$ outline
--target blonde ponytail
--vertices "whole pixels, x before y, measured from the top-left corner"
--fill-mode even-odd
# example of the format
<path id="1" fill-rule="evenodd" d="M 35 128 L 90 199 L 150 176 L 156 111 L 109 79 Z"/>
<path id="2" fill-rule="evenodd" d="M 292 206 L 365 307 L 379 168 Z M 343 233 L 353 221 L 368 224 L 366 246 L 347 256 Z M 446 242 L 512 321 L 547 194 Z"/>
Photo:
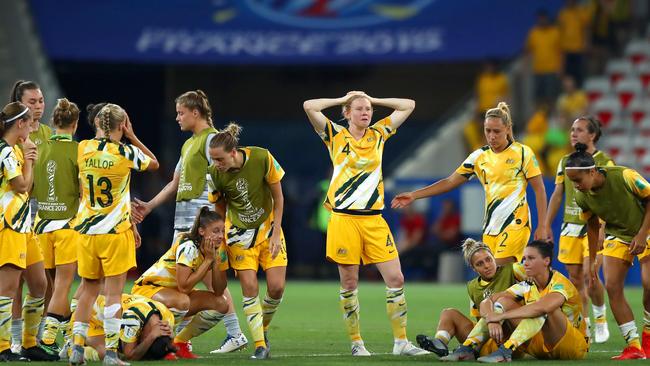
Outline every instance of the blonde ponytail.
<path id="1" fill-rule="evenodd" d="M 514 142 L 513 129 L 513 125 L 511 117 L 511 113 L 510 108 L 507 103 L 503 102 L 499 102 L 495 108 L 492 108 L 486 111 L 485 115 L 485 119 L 492 118 L 499 118 L 508 130 L 507 136 L 508 142 Z"/>

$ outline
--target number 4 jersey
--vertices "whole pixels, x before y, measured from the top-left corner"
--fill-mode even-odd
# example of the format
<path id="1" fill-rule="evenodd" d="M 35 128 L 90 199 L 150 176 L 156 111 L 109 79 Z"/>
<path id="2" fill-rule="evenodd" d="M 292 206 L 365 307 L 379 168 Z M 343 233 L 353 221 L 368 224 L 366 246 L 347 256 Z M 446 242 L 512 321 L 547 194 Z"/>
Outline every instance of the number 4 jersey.
<path id="1" fill-rule="evenodd" d="M 82 187 L 82 196 L 78 212 L 71 227 L 83 234 L 109 234 L 120 233 L 130 228 L 130 180 L 131 170 L 142 171 L 146 170 L 151 160 L 138 148 L 129 144 L 116 143 L 105 139 L 82 140 L 78 147 L 79 180 Z"/>

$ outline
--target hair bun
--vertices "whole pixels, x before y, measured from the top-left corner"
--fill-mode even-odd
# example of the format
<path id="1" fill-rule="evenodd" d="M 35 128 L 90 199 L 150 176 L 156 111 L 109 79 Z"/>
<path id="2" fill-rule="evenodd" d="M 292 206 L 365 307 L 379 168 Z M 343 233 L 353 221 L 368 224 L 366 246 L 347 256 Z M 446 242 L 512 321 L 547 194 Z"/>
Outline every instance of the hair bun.
<path id="1" fill-rule="evenodd" d="M 586 152 L 588 147 L 587 146 L 586 144 L 578 142 L 579 143 L 576 143 L 574 147 L 576 151 L 581 152 Z"/>

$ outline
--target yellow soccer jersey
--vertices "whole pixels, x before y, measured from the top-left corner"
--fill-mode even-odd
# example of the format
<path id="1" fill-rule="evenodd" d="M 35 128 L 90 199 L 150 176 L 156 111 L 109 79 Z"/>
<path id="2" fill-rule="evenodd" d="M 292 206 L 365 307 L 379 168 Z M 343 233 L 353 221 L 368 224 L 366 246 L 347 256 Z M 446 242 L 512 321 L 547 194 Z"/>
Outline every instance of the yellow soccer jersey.
<path id="1" fill-rule="evenodd" d="M 455 172 L 469 179 L 476 175 L 485 189 L 486 203 L 483 230 L 483 234 L 490 235 L 500 235 L 506 228 L 517 229 L 530 225 L 530 215 L 526 197 L 527 180 L 542 174 L 533 151 L 527 146 L 514 141 L 503 152 L 495 153 L 489 146 L 485 146 L 471 153 Z"/>
<path id="2" fill-rule="evenodd" d="M 24 159 L 22 151 L 17 145 L 13 147 L 7 144 L 4 140 L 0 139 L 0 216 L 1 224 L 0 228 L 9 228 L 17 232 L 23 233 L 27 233 L 31 231 L 31 217 L 28 193 L 17 193 L 13 191 L 11 186 L 10 181 L 15 178 L 22 175 L 22 168 L 24 164 Z"/>
<path id="3" fill-rule="evenodd" d="M 333 172 L 324 207 L 335 210 L 354 210 L 358 211 L 379 210 L 384 209 L 384 187 L 382 173 L 382 164 L 384 144 L 396 131 L 391 125 L 391 119 L 387 117 L 370 126 L 361 139 L 356 140 L 346 128 L 328 120 L 324 131 L 318 134 L 326 144 L 333 166 Z"/>
<path id="4" fill-rule="evenodd" d="M 79 180 L 82 186 L 82 196 L 78 211 L 72 225 L 76 230 L 83 234 L 97 234 L 120 233 L 131 227 L 130 218 L 131 211 L 130 204 L 130 180 L 131 170 L 142 171 L 147 169 L 151 159 L 135 146 L 128 144 L 117 143 L 104 139 L 82 140 L 78 146 L 78 152 Z"/>
<path id="5" fill-rule="evenodd" d="M 582 316 L 582 301 L 579 293 L 573 284 L 563 275 L 559 272 L 553 270 L 548 285 L 540 291 L 533 281 L 522 281 L 512 286 L 506 290 L 525 305 L 536 302 L 545 295 L 556 292 L 562 295 L 565 299 L 561 309 L 573 326 L 584 333 L 586 332 L 586 324 Z"/>
<path id="6" fill-rule="evenodd" d="M 181 235 L 167 252 L 153 265 L 146 271 L 142 275 L 135 283 L 139 285 L 151 285 L 170 288 L 177 288 L 176 269 L 177 264 L 181 264 L 190 268 L 194 271 L 203 263 L 204 257 L 199 248 L 192 240 L 184 239 Z M 225 250 L 219 250 L 218 253 L 220 261 L 219 270 L 227 270 L 228 266 L 228 262 L 227 255 Z"/>
<path id="7" fill-rule="evenodd" d="M 174 318 L 172 313 L 164 304 L 140 295 L 122 294 L 121 301 L 122 311 L 122 324 L 120 338 L 121 341 L 127 343 L 135 343 L 140 336 L 141 332 L 149 318 L 154 314 L 158 314 L 163 321 L 167 321 L 172 329 L 174 329 Z M 93 333 L 103 333 L 103 327 L 105 299 L 104 295 L 99 295 L 93 307 L 89 324 L 93 329 Z"/>

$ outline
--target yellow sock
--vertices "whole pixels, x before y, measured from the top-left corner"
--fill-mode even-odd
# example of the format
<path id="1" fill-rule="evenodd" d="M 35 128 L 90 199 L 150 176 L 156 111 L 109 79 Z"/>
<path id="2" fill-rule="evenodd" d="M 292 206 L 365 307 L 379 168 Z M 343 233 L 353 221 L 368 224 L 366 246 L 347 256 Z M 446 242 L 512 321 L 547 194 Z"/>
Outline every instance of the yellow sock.
<path id="1" fill-rule="evenodd" d="M 43 334 L 41 340 L 45 343 L 50 345 L 54 343 L 58 334 L 59 329 L 61 328 L 66 318 L 64 316 L 52 313 L 48 313 L 45 319 L 45 324 Z"/>
<path id="2" fill-rule="evenodd" d="M 88 332 L 89 328 L 89 324 L 83 322 L 75 321 L 73 324 L 73 345 L 85 346 L 85 342 Z"/>
<path id="3" fill-rule="evenodd" d="M 255 347 L 266 347 L 263 330 L 263 317 L 262 308 L 258 297 L 243 297 L 243 309 L 246 316 L 247 320 L 253 339 L 255 343 Z"/>
<path id="4" fill-rule="evenodd" d="M 23 326 L 23 348 L 27 349 L 37 345 L 37 336 L 44 309 L 44 297 L 38 298 L 33 297 L 29 294 L 27 294 L 24 301 L 22 311 L 22 315 L 24 323 Z"/>
<path id="5" fill-rule="evenodd" d="M 361 341 L 359 317 L 359 303 L 357 295 L 358 291 L 357 289 L 349 290 L 340 289 L 340 307 L 343 313 L 344 321 L 347 328 L 349 336 L 352 342 Z"/>
<path id="6" fill-rule="evenodd" d="M 472 329 L 463 344 L 464 346 L 468 346 L 473 348 L 479 346 L 483 344 L 487 338 L 489 334 L 488 324 L 485 319 L 481 318 Z"/>
<path id="7" fill-rule="evenodd" d="M 637 328 L 633 319 L 632 321 L 619 325 L 619 328 L 623 337 L 628 345 L 636 348 L 641 350 L 641 346 L 640 342 Z"/>
<path id="8" fill-rule="evenodd" d="M 270 297 L 267 293 L 262 303 L 263 319 L 263 328 L 266 332 L 272 319 L 279 306 L 282 301 L 282 298 L 278 299 L 274 299 Z"/>
<path id="9" fill-rule="evenodd" d="M 521 321 L 508 340 L 504 343 L 504 347 L 514 350 L 522 344 L 530 339 L 541 330 L 545 322 L 545 318 L 541 315 L 540 317 L 520 320 Z"/>
<path id="10" fill-rule="evenodd" d="M 10 349 L 11 343 L 11 324 L 12 312 L 13 298 L 11 297 L 0 296 L 0 352 Z"/>
<path id="11" fill-rule="evenodd" d="M 183 343 L 187 342 L 191 339 L 197 337 L 211 329 L 223 319 L 224 315 L 214 310 L 204 310 L 194 315 L 191 320 L 176 337 L 174 341 Z"/>
<path id="12" fill-rule="evenodd" d="M 392 327 L 393 335 L 395 340 L 406 340 L 407 312 L 407 306 L 403 288 L 390 288 L 386 287 L 386 310 Z"/>

